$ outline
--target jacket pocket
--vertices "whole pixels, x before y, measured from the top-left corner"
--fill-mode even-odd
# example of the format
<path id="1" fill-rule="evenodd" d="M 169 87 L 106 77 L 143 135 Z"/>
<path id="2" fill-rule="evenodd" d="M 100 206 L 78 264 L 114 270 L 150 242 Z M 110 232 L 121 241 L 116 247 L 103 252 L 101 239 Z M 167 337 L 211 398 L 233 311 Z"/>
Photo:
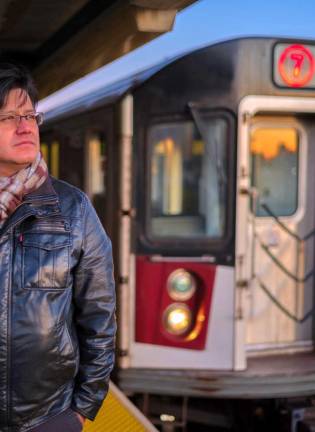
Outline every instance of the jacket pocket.
<path id="1" fill-rule="evenodd" d="M 34 233 L 29 232 L 23 235 L 22 246 L 22 284 L 25 289 L 63 289 L 68 286 L 69 274 L 70 235 L 70 233 L 42 233 L 38 232 Z"/>
<path id="2" fill-rule="evenodd" d="M 59 361 L 59 374 L 63 383 L 70 379 L 74 378 L 78 370 L 78 351 L 75 343 L 71 336 L 68 326 L 66 322 L 62 322 L 56 325 L 56 334 L 58 343 Z"/>

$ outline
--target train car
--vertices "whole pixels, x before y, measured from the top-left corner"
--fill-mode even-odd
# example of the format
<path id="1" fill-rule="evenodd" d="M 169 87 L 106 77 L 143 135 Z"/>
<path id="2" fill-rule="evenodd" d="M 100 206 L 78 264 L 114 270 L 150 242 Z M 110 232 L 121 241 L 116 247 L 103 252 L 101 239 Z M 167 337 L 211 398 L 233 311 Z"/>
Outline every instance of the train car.
<path id="1" fill-rule="evenodd" d="M 244 38 L 217 43 L 165 62 L 118 82 L 63 103 L 45 112 L 46 121 L 41 130 L 43 152 L 53 174 L 85 190 L 92 201 L 114 244 L 118 299 L 119 328 L 116 379 L 121 389 L 134 398 L 161 430 L 174 431 L 232 430 L 237 431 L 312 431 L 312 407 L 315 390 L 314 316 L 315 153 L 315 42 L 272 38 Z"/>

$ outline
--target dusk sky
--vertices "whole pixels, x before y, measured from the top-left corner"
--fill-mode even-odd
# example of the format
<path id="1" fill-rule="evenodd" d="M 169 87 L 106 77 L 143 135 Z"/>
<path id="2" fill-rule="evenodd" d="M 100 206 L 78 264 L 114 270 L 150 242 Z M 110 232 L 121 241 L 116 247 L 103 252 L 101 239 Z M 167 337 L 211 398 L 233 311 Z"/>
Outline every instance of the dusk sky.
<path id="1" fill-rule="evenodd" d="M 69 100 L 88 92 L 102 85 L 116 81 L 132 73 L 146 68 L 172 56 L 218 41 L 233 37 L 244 36 L 282 36 L 315 39 L 315 0 L 253 0 L 200 0 L 193 5 L 187 8 L 177 16 L 173 31 L 162 36 L 91 74 L 42 101 L 39 109 L 45 111 L 65 100 Z"/>

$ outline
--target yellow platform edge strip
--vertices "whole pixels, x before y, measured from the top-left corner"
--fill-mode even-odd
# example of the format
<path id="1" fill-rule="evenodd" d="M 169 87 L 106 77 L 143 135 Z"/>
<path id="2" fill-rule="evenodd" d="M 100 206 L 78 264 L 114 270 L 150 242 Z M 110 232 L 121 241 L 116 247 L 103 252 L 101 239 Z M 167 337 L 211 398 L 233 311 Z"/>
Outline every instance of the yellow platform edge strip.
<path id="1" fill-rule="evenodd" d="M 86 420 L 84 427 L 83 432 L 159 432 L 141 412 L 111 381 L 109 387 L 109 392 L 94 422 Z"/>

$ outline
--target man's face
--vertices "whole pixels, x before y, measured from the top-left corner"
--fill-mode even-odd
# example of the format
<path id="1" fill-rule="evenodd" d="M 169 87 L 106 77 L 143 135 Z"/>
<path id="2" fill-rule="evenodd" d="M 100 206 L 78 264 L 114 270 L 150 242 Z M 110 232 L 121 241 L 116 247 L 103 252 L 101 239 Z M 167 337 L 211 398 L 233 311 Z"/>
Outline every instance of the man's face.
<path id="1" fill-rule="evenodd" d="M 39 132 L 37 122 L 24 119 L 23 117 L 20 121 L 12 122 L 1 121 L 4 115 L 11 114 L 23 115 L 36 112 L 29 97 L 25 92 L 20 89 L 13 89 L 8 94 L 4 105 L 0 110 L 0 176 L 10 176 L 31 164 L 35 159 L 40 149 Z"/>

